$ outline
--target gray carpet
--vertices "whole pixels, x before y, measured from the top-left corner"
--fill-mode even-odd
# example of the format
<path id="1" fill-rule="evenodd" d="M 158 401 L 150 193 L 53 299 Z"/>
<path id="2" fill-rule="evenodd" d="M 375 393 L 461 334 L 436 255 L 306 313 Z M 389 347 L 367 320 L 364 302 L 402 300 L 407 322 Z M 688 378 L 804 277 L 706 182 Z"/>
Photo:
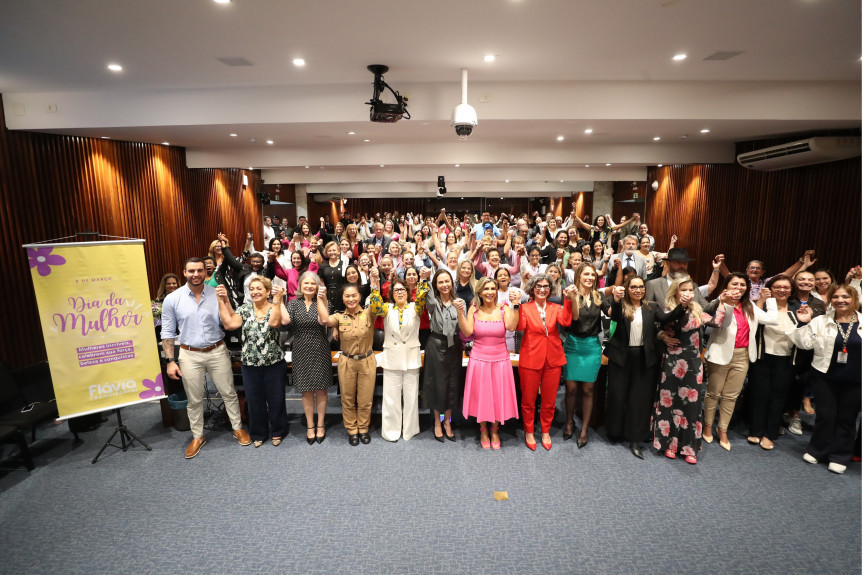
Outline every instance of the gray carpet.
<path id="1" fill-rule="evenodd" d="M 208 443 L 193 461 L 182 458 L 191 434 L 162 428 L 157 404 L 146 404 L 123 409 L 123 421 L 153 447 L 151 453 L 137 446 L 125 453 L 110 448 L 96 465 L 89 463 L 113 429 L 115 417 L 75 446 L 65 424 L 40 427 L 35 445 L 37 469 L 30 474 L 9 457 L 13 450 L 4 446 L 0 485 L 0 573 L 466 573 L 725 573 L 858 573 L 861 568 L 861 464 L 852 464 L 844 477 L 829 473 L 824 465 L 810 465 L 800 460 L 809 437 L 782 436 L 771 453 L 746 444 L 745 437 L 731 433 L 732 452 L 707 444 L 696 466 L 669 460 L 646 449 L 644 462 L 592 431 L 589 446 L 579 451 L 572 440 L 564 443 L 556 426 L 552 451 L 529 452 L 512 424 L 504 429 L 502 451 L 482 451 L 473 425 L 457 427 L 458 443 L 435 442 L 426 417 L 420 436 L 393 444 L 380 439 L 378 416 L 371 445 L 349 446 L 337 416 L 332 417 L 325 443 L 307 446 L 302 425 L 294 414 L 288 439 L 280 446 L 240 447 L 228 432 L 207 431 Z M 494 501 L 493 491 L 507 491 L 509 501 Z"/>

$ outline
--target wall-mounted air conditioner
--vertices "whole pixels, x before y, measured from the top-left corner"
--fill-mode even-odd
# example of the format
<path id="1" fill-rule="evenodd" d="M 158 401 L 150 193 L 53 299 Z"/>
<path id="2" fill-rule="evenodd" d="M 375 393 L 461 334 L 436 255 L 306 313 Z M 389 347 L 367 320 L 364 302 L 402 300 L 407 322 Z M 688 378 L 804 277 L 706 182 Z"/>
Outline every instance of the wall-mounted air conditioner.
<path id="1" fill-rule="evenodd" d="M 744 153 L 737 156 L 737 162 L 748 169 L 767 171 L 779 170 L 850 158 L 861 155 L 861 137 L 814 137 L 807 139 Z"/>

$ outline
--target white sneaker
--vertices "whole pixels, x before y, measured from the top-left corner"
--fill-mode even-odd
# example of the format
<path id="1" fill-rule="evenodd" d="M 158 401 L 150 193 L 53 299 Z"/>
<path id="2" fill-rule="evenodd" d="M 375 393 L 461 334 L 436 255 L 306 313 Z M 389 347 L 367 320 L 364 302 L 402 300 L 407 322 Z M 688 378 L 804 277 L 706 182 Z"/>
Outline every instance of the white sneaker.
<path id="1" fill-rule="evenodd" d="M 789 420 L 788 425 L 788 431 L 793 434 L 798 436 L 803 434 L 801 421 L 799 417 L 795 416 Z"/>
<path id="2" fill-rule="evenodd" d="M 828 470 L 834 473 L 839 474 L 844 474 L 846 470 L 846 466 L 844 465 L 833 462 L 828 464 Z"/>
<path id="3" fill-rule="evenodd" d="M 814 464 L 818 463 L 818 460 L 812 456 L 808 453 L 804 453 L 803 458 L 803 460 L 807 462 L 807 463 Z"/>

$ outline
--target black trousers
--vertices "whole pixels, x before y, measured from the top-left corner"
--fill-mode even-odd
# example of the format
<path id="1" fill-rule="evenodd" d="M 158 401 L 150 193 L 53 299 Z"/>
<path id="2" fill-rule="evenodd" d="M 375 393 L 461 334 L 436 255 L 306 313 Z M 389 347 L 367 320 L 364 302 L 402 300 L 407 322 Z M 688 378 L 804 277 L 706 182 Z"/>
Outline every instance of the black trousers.
<path id="1" fill-rule="evenodd" d="M 644 347 L 628 347 L 627 360 L 623 367 L 609 361 L 608 370 L 608 385 L 606 397 L 606 409 L 605 422 L 608 438 L 613 439 L 623 439 L 629 442 L 642 442 L 649 434 L 650 420 L 657 383 L 657 366 L 646 368 Z"/>
<path id="2" fill-rule="evenodd" d="M 793 366 L 790 356 L 777 356 L 764 353 L 762 357 L 751 365 L 748 373 L 749 381 L 747 392 L 747 404 L 749 408 L 750 428 L 750 435 L 758 438 L 765 437 L 774 440 L 778 439 L 782 415 L 785 410 L 786 398 L 794 380 Z"/>
<path id="3" fill-rule="evenodd" d="M 818 399 L 814 429 L 807 451 L 811 455 L 820 461 L 826 460 L 847 466 L 853 457 L 856 435 L 856 417 L 861 408 L 861 387 L 859 383 L 833 381 L 819 375 L 813 369 L 812 383 L 815 394 Z"/>
<path id="4" fill-rule="evenodd" d="M 287 419 L 285 394 L 286 368 L 286 361 L 282 360 L 270 366 L 250 366 L 242 365 L 243 386 L 244 386 L 249 414 L 249 433 L 252 440 L 257 441 L 263 441 L 273 437 L 285 438 L 287 431 Z"/>

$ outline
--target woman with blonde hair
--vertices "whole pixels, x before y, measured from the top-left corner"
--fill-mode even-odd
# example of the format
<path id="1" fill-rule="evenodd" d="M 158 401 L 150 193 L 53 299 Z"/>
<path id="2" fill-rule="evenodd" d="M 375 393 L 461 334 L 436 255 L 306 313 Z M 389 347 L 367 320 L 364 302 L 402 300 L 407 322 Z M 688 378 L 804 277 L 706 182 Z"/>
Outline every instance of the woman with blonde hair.
<path id="1" fill-rule="evenodd" d="M 724 306 L 711 306 L 716 310 L 713 314 L 705 312 L 694 298 L 698 287 L 687 275 L 674 280 L 669 287 L 664 304 L 667 311 L 680 306 L 684 308 L 683 315 L 676 320 L 666 324 L 665 329 L 671 334 L 667 339 L 669 345 L 663 356 L 659 388 L 659 398 L 655 405 L 654 420 L 654 447 L 672 460 L 680 453 L 688 464 L 697 464 L 696 456 L 701 447 L 702 423 L 700 419 L 704 401 L 703 364 L 700 351 L 703 338 L 703 327 L 707 325 L 716 326 L 722 323 L 726 312 Z"/>
<path id="2" fill-rule="evenodd" d="M 602 296 L 597 290 L 597 274 L 595 269 L 590 263 L 583 263 L 574 270 L 574 284 L 576 291 L 571 297 L 572 318 L 564 344 L 564 352 L 567 362 L 564 369 L 566 422 L 563 433 L 563 440 L 569 440 L 574 432 L 574 418 L 578 384 L 582 386 L 582 426 L 577 443 L 579 450 L 587 445 L 588 437 L 588 430 L 592 414 L 594 386 L 601 365 L 602 349 L 599 337 L 601 329 L 601 312 Z"/>
<path id="3" fill-rule="evenodd" d="M 518 418 L 519 407 L 516 395 L 513 371 L 505 340 L 506 330 L 516 330 L 519 319 L 518 310 L 510 306 L 497 305 L 498 289 L 496 281 L 488 277 L 480 279 L 477 285 L 476 301 L 468 307 L 462 299 L 456 300 L 459 328 L 464 336 L 475 338 L 466 373 L 463 407 L 463 417 L 476 417 L 480 428 L 480 442 L 483 449 L 500 449 L 499 426 L 509 418 Z"/>

